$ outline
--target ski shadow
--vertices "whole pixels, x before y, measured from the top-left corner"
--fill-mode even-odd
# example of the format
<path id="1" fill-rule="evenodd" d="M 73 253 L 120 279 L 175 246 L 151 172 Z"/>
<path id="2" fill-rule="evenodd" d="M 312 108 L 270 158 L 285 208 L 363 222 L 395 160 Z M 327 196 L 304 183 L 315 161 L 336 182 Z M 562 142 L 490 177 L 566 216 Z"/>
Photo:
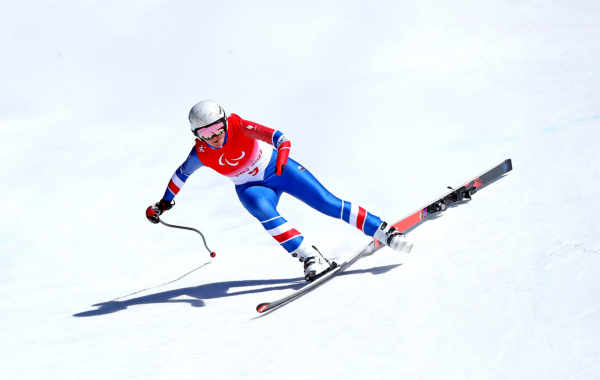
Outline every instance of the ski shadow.
<path id="1" fill-rule="evenodd" d="M 261 293 L 276 290 L 282 290 L 289 289 L 294 291 L 299 289 L 307 284 L 303 277 L 285 279 L 230 281 L 207 284 L 194 287 L 181 288 L 120 301 L 116 300 L 94 304 L 97 309 L 74 314 L 73 317 L 89 317 L 105 315 L 125 310 L 131 306 L 150 304 L 167 304 L 186 303 L 193 307 L 203 307 L 206 305 L 204 300 L 223 298 L 255 293 Z M 354 270 L 345 272 L 339 275 L 346 275 L 368 273 L 375 275 L 386 273 L 402 264 L 398 264 L 359 270 Z M 258 289 L 242 289 L 249 287 L 255 287 L 258 286 L 266 286 Z M 183 299 L 176 299 L 183 296 L 190 297 Z"/>
<path id="2" fill-rule="evenodd" d="M 339 276 L 351 275 L 356 274 L 370 273 L 374 275 L 378 275 L 386 273 L 402 265 L 403 264 L 395 264 L 391 265 L 376 267 L 368 269 L 356 270 L 350 270 L 342 272 Z"/>

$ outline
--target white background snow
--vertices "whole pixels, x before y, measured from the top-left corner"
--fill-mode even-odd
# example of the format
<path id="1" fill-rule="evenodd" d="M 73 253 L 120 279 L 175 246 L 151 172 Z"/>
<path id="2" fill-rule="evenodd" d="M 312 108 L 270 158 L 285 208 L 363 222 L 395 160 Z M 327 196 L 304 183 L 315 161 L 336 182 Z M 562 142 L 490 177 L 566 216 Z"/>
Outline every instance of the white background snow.
<path id="1" fill-rule="evenodd" d="M 391 379 L 598 379 L 600 371 L 600 179 L 599 2 L 590 0 L 424 1 L 306 1 L 298 2 L 255 1 L 1 2 L 0 10 L 0 379 Z M 204 98 L 218 101 L 228 112 L 286 132 L 292 142 L 292 157 L 307 167 L 332 193 L 392 222 L 505 159 L 513 159 L 514 171 L 475 195 L 475 200 L 454 208 L 407 234 L 416 247 L 410 255 L 385 249 L 362 260 L 342 276 L 288 306 L 257 320 L 256 305 L 289 294 L 302 283 L 302 265 L 288 256 L 239 203 L 231 182 L 204 167 L 189 179 L 164 221 L 202 229 L 217 257 L 210 259 L 198 235 L 146 222 L 144 208 L 160 199 L 169 179 L 194 144 L 186 117 L 191 106 Z M 341 261 L 368 243 L 370 239 L 341 221 L 323 216 L 290 197 L 283 196 L 279 211 L 327 256 Z"/>

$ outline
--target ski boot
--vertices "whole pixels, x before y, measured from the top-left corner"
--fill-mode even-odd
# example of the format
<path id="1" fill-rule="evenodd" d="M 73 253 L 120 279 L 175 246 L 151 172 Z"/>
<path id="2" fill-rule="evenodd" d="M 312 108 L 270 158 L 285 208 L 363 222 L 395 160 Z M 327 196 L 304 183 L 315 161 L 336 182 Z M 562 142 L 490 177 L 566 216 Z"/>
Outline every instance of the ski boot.
<path id="1" fill-rule="evenodd" d="M 382 222 L 381 226 L 378 228 L 373 237 L 394 250 L 404 252 L 409 254 L 412 249 L 414 244 L 408 244 L 405 239 L 404 235 L 393 227 L 388 227 L 387 222 Z"/>
<path id="2" fill-rule="evenodd" d="M 311 282 L 325 274 L 338 265 L 335 262 L 331 263 L 323 256 L 320 253 L 315 246 L 310 247 L 302 245 L 291 253 L 293 257 L 297 257 L 299 261 L 304 263 L 304 273 L 306 281 Z"/>

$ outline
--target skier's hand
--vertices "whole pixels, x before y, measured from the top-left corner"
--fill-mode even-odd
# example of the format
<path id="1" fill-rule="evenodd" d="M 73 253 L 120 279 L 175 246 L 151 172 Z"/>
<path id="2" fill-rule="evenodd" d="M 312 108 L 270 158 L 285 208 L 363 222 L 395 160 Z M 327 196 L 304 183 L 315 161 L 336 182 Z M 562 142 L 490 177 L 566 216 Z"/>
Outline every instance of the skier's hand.
<path id="1" fill-rule="evenodd" d="M 277 150 L 278 152 L 275 171 L 276 175 L 280 175 L 282 174 L 288 159 L 291 147 L 291 144 L 289 140 L 285 140 L 278 146 Z"/>
<path id="2" fill-rule="evenodd" d="M 155 224 L 159 223 L 160 217 L 164 212 L 171 209 L 175 204 L 174 202 L 170 202 L 162 200 L 153 205 L 149 206 L 146 211 L 146 217 L 150 222 Z"/>

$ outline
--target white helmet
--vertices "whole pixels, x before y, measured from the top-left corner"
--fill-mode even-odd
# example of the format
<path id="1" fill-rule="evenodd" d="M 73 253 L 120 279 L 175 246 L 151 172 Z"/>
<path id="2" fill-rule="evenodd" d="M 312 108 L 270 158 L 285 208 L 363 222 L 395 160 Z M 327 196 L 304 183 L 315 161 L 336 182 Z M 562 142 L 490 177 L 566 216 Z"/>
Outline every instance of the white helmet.
<path id="1" fill-rule="evenodd" d="M 188 116 L 191 129 L 195 136 L 202 139 L 206 139 L 206 137 L 200 137 L 198 130 L 206 128 L 222 121 L 226 132 L 227 126 L 227 116 L 223 108 L 215 102 L 211 100 L 206 100 L 198 103 L 192 107 Z"/>

